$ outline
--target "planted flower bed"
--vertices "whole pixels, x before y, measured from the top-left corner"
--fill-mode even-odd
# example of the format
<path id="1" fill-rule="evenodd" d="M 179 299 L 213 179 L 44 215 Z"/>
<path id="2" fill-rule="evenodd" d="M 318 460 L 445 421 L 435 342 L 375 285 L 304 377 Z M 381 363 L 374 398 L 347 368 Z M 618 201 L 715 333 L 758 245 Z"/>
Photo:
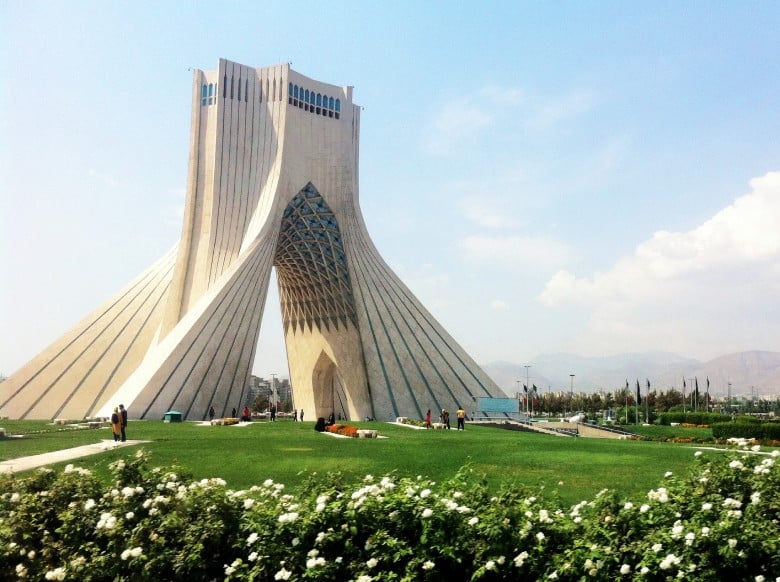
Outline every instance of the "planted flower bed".
<path id="1" fill-rule="evenodd" d="M 325 431 L 343 436 L 354 438 L 358 438 L 358 428 L 354 426 L 339 424 L 334 424 L 325 427 Z"/>
<path id="2" fill-rule="evenodd" d="M 542 497 L 542 492 L 510 485 L 496 493 L 489 491 L 480 476 L 467 467 L 447 483 L 434 483 L 423 478 L 366 477 L 359 483 L 346 483 L 337 476 L 314 478 L 297 492 L 286 492 L 284 485 L 269 480 L 245 490 L 233 491 L 219 478 L 191 481 L 170 468 L 149 468 L 144 453 L 112 463 L 113 482 L 106 487 L 87 470 L 70 465 L 63 471 L 41 470 L 29 477 L 0 476 L 0 579 L 63 580 L 350 580 L 368 582 L 375 580 L 690 580 L 771 581 L 780 575 L 780 454 L 764 455 L 757 447 L 739 452 L 699 452 L 688 475 L 667 474 L 658 487 L 635 499 L 620 499 L 608 490 L 568 508 Z"/>

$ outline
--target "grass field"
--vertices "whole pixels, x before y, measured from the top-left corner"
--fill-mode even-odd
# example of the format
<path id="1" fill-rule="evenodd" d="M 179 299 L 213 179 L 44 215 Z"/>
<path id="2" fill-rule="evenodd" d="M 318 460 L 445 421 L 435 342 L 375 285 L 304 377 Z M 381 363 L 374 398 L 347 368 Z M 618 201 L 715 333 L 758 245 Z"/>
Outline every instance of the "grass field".
<path id="1" fill-rule="evenodd" d="M 463 465 L 469 465 L 494 488 L 506 483 L 545 489 L 545 495 L 557 495 L 567 504 L 590 498 L 602 488 L 615 489 L 623 496 L 635 498 L 658 486 L 666 471 L 685 472 L 693 459 L 692 447 L 667 443 L 555 437 L 469 425 L 466 431 L 424 431 L 383 423 L 350 423 L 377 430 L 385 439 L 341 439 L 314 432 L 312 422 L 256 422 L 247 426 L 204 426 L 191 422 L 169 424 L 158 421 L 130 421 L 127 438 L 150 440 L 142 447 L 151 453 L 151 465 L 180 465 L 195 478 L 222 477 L 233 488 L 244 488 L 270 478 L 294 489 L 314 474 L 340 473 L 351 482 L 369 474 L 421 475 L 439 481 L 451 478 Z M 0 460 L 7 459 L 111 439 L 109 429 L 56 430 L 42 421 L 3 421 L 2 425 L 12 434 L 27 433 L 25 437 L 0 440 Z M 105 475 L 108 462 L 133 454 L 134 448 L 113 450 L 73 462 Z"/>

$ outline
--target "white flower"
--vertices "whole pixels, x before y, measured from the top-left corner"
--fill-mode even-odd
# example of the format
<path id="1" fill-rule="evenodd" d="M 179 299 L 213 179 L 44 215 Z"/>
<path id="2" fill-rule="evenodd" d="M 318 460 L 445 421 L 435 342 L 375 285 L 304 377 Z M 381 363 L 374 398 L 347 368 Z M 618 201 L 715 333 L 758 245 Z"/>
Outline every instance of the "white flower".
<path id="1" fill-rule="evenodd" d="M 653 552 L 657 553 L 663 550 L 663 546 L 661 543 L 657 543 L 652 546 L 652 548 Z"/>
<path id="2" fill-rule="evenodd" d="M 252 532 L 248 537 L 246 541 L 247 545 L 251 545 L 255 543 L 259 537 L 259 536 L 256 532 Z"/>
<path id="3" fill-rule="evenodd" d="M 706 526 L 704 526 L 703 528 L 702 526 L 701 532 L 703 537 L 707 537 L 708 536 L 710 532 L 710 528 Z"/>
<path id="4" fill-rule="evenodd" d="M 307 569 L 312 569 L 317 567 L 322 566 L 327 562 L 323 557 L 319 556 L 320 557 L 313 557 L 308 559 L 306 563 Z"/>
<path id="5" fill-rule="evenodd" d="M 558 578 L 558 575 L 557 571 L 554 571 L 546 577 L 549 578 L 547 579 L 554 580 Z"/>
<path id="6" fill-rule="evenodd" d="M 364 482 L 372 482 L 374 478 L 373 477 L 371 474 L 367 474 L 364 478 Z"/>
<path id="7" fill-rule="evenodd" d="M 248 509 L 252 507 L 254 503 L 254 499 L 248 498 L 244 500 L 243 505 L 244 509 Z"/>
<path id="8" fill-rule="evenodd" d="M 542 541 L 546 538 L 545 537 L 544 533 L 540 532 L 539 531 L 536 535 L 536 539 L 541 542 Z"/>
<path id="9" fill-rule="evenodd" d="M 641 574 L 645 575 L 649 573 L 649 569 L 647 566 L 643 566 L 640 571 L 641 573 Z"/>
<path id="10" fill-rule="evenodd" d="M 745 468 L 743 463 L 738 460 L 734 460 L 729 463 L 729 467 L 735 469 L 739 470 L 743 470 Z"/>
<path id="11" fill-rule="evenodd" d="M 292 572 L 287 570 L 283 567 L 282 568 L 282 569 L 278 571 L 275 575 L 274 579 L 277 580 L 288 580 L 291 576 Z"/>
<path id="12" fill-rule="evenodd" d="M 712 509 L 712 504 L 708 502 L 706 502 L 702 504 L 702 510 L 707 511 Z"/>
<path id="13" fill-rule="evenodd" d="M 659 565 L 660 568 L 664 570 L 668 569 L 675 565 L 679 564 L 680 559 L 673 554 L 668 554 L 661 562 Z"/>
<path id="14" fill-rule="evenodd" d="M 495 561 L 491 560 L 485 564 L 485 570 L 491 571 L 496 569 Z"/>
<path id="15" fill-rule="evenodd" d="M 631 502 L 626 502 L 624 506 L 624 510 L 629 510 L 633 508 L 634 506 L 635 505 Z"/>
<path id="16" fill-rule="evenodd" d="M 755 582 L 765 582 L 765 577 L 762 575 L 758 575 L 754 577 Z"/>
<path id="17" fill-rule="evenodd" d="M 420 498 L 426 498 L 431 495 L 431 490 L 426 488 L 420 492 Z"/>
<path id="18" fill-rule="evenodd" d="M 688 532 L 685 537 L 686 542 L 685 540 L 686 545 L 692 545 L 695 538 L 695 534 L 692 532 Z"/>
<path id="19" fill-rule="evenodd" d="M 631 571 L 631 567 L 627 564 L 623 564 L 620 569 L 620 574 L 622 575 L 626 575 L 630 573 Z"/>
<path id="20" fill-rule="evenodd" d="M 700 451 L 696 451 L 694 454 L 695 457 L 698 457 L 702 455 L 702 452 Z"/>
<path id="21" fill-rule="evenodd" d="M 640 508 L 640 513 L 645 513 L 645 512 L 649 511 L 650 507 L 648 504 L 643 504 Z"/>
<path id="22" fill-rule="evenodd" d="M 372 569 L 373 568 L 378 564 L 378 560 L 377 559 L 372 557 L 372 558 L 367 561 L 366 564 L 368 567 Z"/>
<path id="23" fill-rule="evenodd" d="M 258 553 L 253 551 L 253 552 L 248 555 L 247 559 L 250 561 L 256 561 L 258 557 Z"/>
<path id="24" fill-rule="evenodd" d="M 479 521 L 479 518 L 475 516 L 467 521 L 468 525 L 472 526 L 476 525 Z"/>
<path id="25" fill-rule="evenodd" d="M 425 518 L 426 518 L 430 517 L 433 513 L 433 511 L 429 508 L 425 508 L 422 513 L 422 517 Z"/>
<path id="26" fill-rule="evenodd" d="M 278 519 L 279 523 L 290 523 L 296 520 L 298 516 L 298 513 L 294 512 L 291 512 L 280 515 Z"/>
<path id="27" fill-rule="evenodd" d="M 85 502 L 84 507 L 85 510 L 89 510 L 93 508 L 96 504 L 95 500 L 91 498 Z"/>
<path id="28" fill-rule="evenodd" d="M 356 580 L 356 582 L 372 582 L 373 578 L 371 576 L 367 575 L 360 575 Z"/>
<path id="29" fill-rule="evenodd" d="M 15 492 L 11 495 L 10 500 L 12 503 L 16 503 L 20 501 L 21 497 L 19 493 L 17 492 Z"/>
<path id="30" fill-rule="evenodd" d="M 523 551 L 514 558 L 514 562 L 515 566 L 519 568 L 523 566 L 525 560 L 528 558 L 529 554 L 525 551 Z"/>
<path id="31" fill-rule="evenodd" d="M 760 500 L 761 495 L 760 492 L 753 492 L 751 495 L 751 503 L 754 504 L 758 504 Z"/>
<path id="32" fill-rule="evenodd" d="M 324 532 L 319 532 L 316 537 L 315 542 L 316 543 L 320 543 L 325 539 L 327 534 Z"/>
<path id="33" fill-rule="evenodd" d="M 670 471 L 667 471 L 664 476 L 666 478 L 668 478 L 672 476 L 674 474 Z"/>
<path id="34" fill-rule="evenodd" d="M 27 573 L 27 569 L 24 565 L 20 563 L 21 564 L 17 564 L 15 571 L 16 571 L 17 577 L 22 578 L 26 577 Z"/>
<path id="35" fill-rule="evenodd" d="M 422 566 L 422 570 L 431 570 L 435 567 L 435 563 L 434 562 L 429 560 L 430 561 L 426 561 Z"/>
<path id="36" fill-rule="evenodd" d="M 126 520 L 130 520 L 134 519 L 135 515 L 134 512 L 130 511 L 125 514 L 125 518 Z"/>
<path id="37" fill-rule="evenodd" d="M 66 570 L 62 567 L 57 568 L 46 572 L 45 577 L 46 580 L 56 580 L 60 581 L 65 579 Z"/>
<path id="38" fill-rule="evenodd" d="M 734 548 L 737 546 L 737 540 L 732 538 L 731 537 L 728 541 L 728 543 L 729 547 L 733 549 Z"/>
<path id="39" fill-rule="evenodd" d="M 106 529 L 108 530 L 113 529 L 116 524 L 116 517 L 108 512 L 102 513 L 99 521 L 96 527 L 98 529 Z"/>

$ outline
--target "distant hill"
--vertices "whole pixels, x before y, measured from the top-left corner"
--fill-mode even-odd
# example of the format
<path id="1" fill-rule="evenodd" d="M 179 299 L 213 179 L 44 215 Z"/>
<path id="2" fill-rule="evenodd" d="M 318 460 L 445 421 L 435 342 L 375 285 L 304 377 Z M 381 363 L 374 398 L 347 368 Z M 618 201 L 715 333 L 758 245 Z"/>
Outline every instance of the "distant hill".
<path id="1" fill-rule="evenodd" d="M 597 390 L 610 391 L 624 387 L 627 379 L 633 390 L 638 379 L 644 394 L 647 380 L 651 381 L 651 389 L 666 390 L 672 387 L 681 391 L 684 377 L 689 390 L 698 378 L 699 390 L 705 392 L 707 377 L 710 381 L 710 392 L 715 395 L 726 395 L 730 381 L 732 395 L 751 395 L 751 386 L 757 396 L 774 399 L 780 397 L 780 352 L 750 351 L 726 355 L 705 362 L 665 352 L 631 353 L 600 357 L 586 357 L 562 353 L 538 355 L 531 363 L 528 373 L 529 383 L 544 391 L 569 390 L 573 383 L 574 391 L 591 392 Z M 512 395 L 523 387 L 526 381 L 526 369 L 524 365 L 507 362 L 493 362 L 482 367 L 507 394 Z M 574 374 L 573 382 L 570 374 Z"/>

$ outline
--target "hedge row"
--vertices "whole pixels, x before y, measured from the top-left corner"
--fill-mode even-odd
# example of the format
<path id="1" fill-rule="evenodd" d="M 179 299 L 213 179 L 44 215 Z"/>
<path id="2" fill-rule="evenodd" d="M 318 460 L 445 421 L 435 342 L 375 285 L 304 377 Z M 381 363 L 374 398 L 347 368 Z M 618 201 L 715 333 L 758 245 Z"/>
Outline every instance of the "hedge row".
<path id="1" fill-rule="evenodd" d="M 672 423 L 684 423 L 696 425 L 711 425 L 717 422 L 725 422 L 731 420 L 730 416 L 726 414 L 702 412 L 665 412 L 658 415 L 658 424 L 669 425 Z"/>
<path id="2" fill-rule="evenodd" d="M 764 441 L 775 441 L 780 440 L 780 423 L 769 422 L 759 423 L 749 421 L 747 422 L 741 420 L 736 422 L 722 422 L 713 424 L 712 429 L 713 437 L 718 438 L 739 438 L 754 439 Z"/>

